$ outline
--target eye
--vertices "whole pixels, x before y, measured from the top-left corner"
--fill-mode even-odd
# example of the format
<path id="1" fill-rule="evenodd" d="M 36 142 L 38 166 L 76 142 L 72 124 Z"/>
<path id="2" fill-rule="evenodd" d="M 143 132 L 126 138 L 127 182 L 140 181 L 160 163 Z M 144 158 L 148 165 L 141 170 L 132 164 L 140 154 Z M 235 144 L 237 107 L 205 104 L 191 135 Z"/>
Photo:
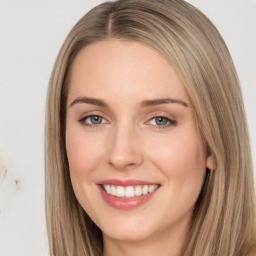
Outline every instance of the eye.
<path id="1" fill-rule="evenodd" d="M 152 118 L 151 118 L 148 123 L 152 125 L 155 125 L 161 127 L 168 127 L 176 124 L 176 121 L 168 118 L 164 116 L 156 116 Z"/>
<path id="2" fill-rule="evenodd" d="M 99 124 L 107 123 L 107 120 L 102 117 L 103 116 L 95 115 L 88 115 L 90 116 L 86 116 L 79 120 L 79 122 L 83 124 L 83 125 L 90 126 L 101 125 Z"/>

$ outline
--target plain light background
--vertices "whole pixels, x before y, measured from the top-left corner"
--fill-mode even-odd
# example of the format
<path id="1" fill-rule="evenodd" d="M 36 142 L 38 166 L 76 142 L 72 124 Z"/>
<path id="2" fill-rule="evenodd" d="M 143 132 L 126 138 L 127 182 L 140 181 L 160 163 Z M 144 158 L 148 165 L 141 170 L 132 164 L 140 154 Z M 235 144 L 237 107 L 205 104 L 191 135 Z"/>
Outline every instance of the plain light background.
<path id="1" fill-rule="evenodd" d="M 44 128 L 44 118 L 45 100 L 48 81 L 57 54 L 67 34 L 76 22 L 90 9 L 103 1 L 89 0 L 0 0 L 0 168 L 8 171 L 6 177 L 0 184 L 0 256 L 42 256 L 47 255 L 47 241 L 45 232 L 44 199 L 43 142 Z M 237 69 L 241 83 L 247 115 L 253 152 L 254 166 L 256 161 L 256 104 L 255 100 L 256 92 L 256 4 L 256 0 L 189 0 L 193 4 L 205 13 L 210 18 L 220 31 L 229 48 Z"/>

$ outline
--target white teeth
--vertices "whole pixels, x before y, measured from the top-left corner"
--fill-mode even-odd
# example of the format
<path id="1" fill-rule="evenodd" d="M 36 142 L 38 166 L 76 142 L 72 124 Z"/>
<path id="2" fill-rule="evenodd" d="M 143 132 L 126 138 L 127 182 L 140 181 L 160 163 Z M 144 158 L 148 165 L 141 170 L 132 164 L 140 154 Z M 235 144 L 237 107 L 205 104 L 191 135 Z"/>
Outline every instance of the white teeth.
<path id="1" fill-rule="evenodd" d="M 111 186 L 110 193 L 110 194 L 115 196 L 116 194 L 116 190 L 115 186 Z"/>
<path id="2" fill-rule="evenodd" d="M 106 192 L 107 193 L 117 197 L 131 198 L 132 197 L 145 195 L 152 192 L 158 188 L 160 186 L 158 185 L 147 185 L 129 186 L 125 187 L 121 186 L 116 186 L 107 184 L 103 186 Z"/>
<path id="3" fill-rule="evenodd" d="M 148 190 L 148 186 L 146 185 L 144 185 L 142 189 L 142 191 L 143 195 L 147 194 L 149 189 Z"/>
<path id="4" fill-rule="evenodd" d="M 125 195 L 125 191 L 124 187 L 120 186 L 117 186 L 116 191 L 116 196 L 119 197 L 124 197 Z"/>
<path id="5" fill-rule="evenodd" d="M 141 196 L 142 194 L 142 190 L 140 186 L 136 186 L 135 191 L 135 196 Z"/>
<path id="6" fill-rule="evenodd" d="M 158 186 L 159 185 L 152 185 L 150 186 L 149 187 L 149 191 L 148 189 L 149 193 L 154 191 Z"/>
<path id="7" fill-rule="evenodd" d="M 134 197 L 134 188 L 132 186 L 128 186 L 127 188 L 126 186 L 125 195 L 127 197 Z"/>
<path id="8" fill-rule="evenodd" d="M 110 185 L 104 185 L 104 187 L 107 193 L 110 194 L 111 192 L 110 193 L 111 190 Z"/>

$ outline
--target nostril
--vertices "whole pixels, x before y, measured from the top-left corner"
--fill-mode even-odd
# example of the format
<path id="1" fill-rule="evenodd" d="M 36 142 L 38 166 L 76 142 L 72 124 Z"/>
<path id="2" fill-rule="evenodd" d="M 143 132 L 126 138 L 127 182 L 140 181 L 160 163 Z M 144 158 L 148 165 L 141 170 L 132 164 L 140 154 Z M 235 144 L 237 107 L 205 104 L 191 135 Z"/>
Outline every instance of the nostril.
<path id="1" fill-rule="evenodd" d="M 117 169 L 123 170 L 124 169 L 130 169 L 140 165 L 139 162 L 135 163 L 137 162 L 128 159 L 122 158 L 117 158 L 119 159 L 115 158 L 115 159 L 112 158 L 109 162 L 109 164 L 113 167 Z"/>

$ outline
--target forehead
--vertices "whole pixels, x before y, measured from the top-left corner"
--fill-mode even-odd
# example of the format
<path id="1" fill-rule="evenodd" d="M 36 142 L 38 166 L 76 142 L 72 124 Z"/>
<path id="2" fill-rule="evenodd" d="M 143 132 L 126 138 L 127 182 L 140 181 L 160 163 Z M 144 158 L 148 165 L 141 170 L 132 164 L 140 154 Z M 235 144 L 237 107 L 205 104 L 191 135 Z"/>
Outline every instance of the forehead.
<path id="1" fill-rule="evenodd" d="M 76 57 L 73 63 L 71 71 L 70 87 L 68 101 L 72 100 L 72 98 L 85 95 L 93 97 L 107 97 L 107 96 L 124 99 L 124 97 L 129 98 L 138 99 L 142 98 L 163 97 L 169 96 L 188 100 L 188 96 L 184 86 L 173 67 L 163 55 L 153 48 L 140 42 L 129 41 L 114 39 L 96 42 L 83 48 Z"/>

